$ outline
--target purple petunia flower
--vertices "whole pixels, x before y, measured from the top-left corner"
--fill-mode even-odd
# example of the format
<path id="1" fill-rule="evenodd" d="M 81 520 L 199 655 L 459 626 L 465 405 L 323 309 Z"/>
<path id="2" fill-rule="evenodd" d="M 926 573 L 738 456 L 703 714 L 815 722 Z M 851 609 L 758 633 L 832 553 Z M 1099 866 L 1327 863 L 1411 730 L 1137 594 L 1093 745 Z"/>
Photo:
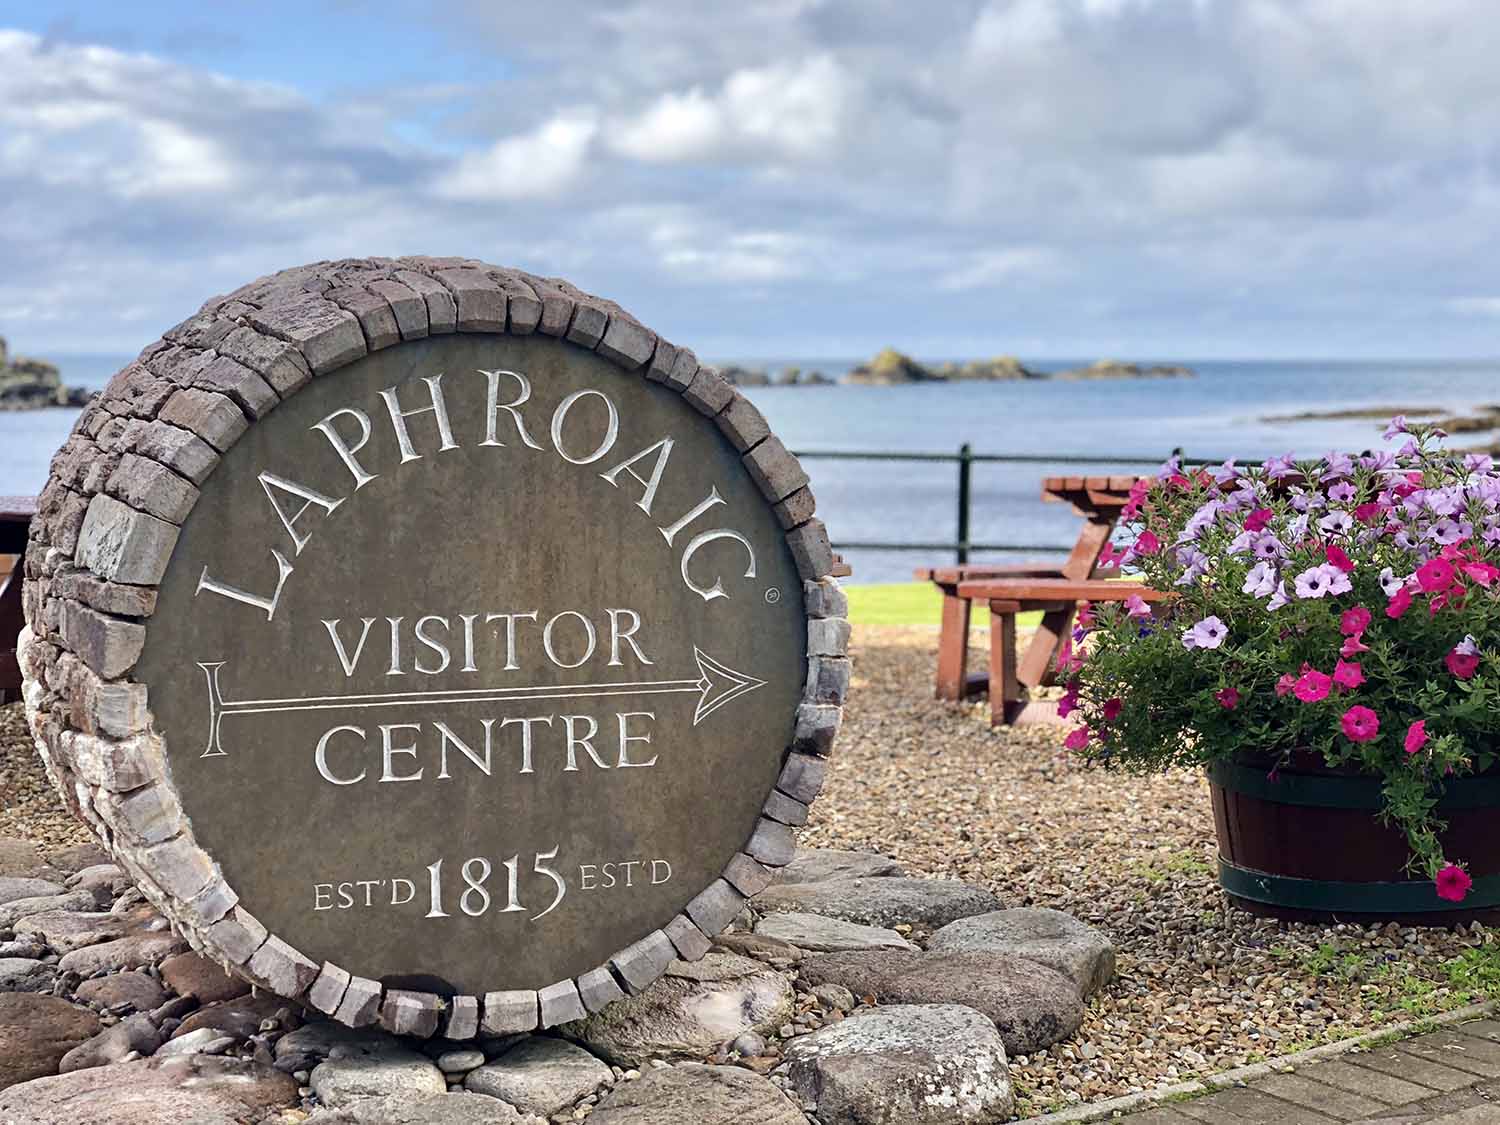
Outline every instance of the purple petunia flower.
<path id="1" fill-rule="evenodd" d="M 1408 422 L 1406 416 L 1398 414 L 1390 420 L 1383 433 L 1384 440 L 1390 441 L 1398 436 L 1408 432 Z"/>
<path id="2" fill-rule="evenodd" d="M 1276 570 L 1267 560 L 1256 563 L 1248 572 L 1241 591 L 1258 598 L 1271 596 L 1276 590 L 1278 580 Z"/>
<path id="3" fill-rule="evenodd" d="M 1274 533 L 1267 531 L 1255 536 L 1252 545 L 1252 551 L 1257 558 L 1264 559 L 1278 559 L 1286 556 L 1287 551 L 1285 546 Z"/>
<path id="4" fill-rule="evenodd" d="M 1332 501 L 1342 503 L 1350 502 L 1355 498 L 1357 491 L 1352 483 L 1345 481 L 1339 481 L 1331 486 L 1327 491 L 1328 498 Z"/>
<path id="5" fill-rule="evenodd" d="M 1280 457 L 1274 457 L 1264 462 L 1263 469 L 1271 481 L 1280 480 L 1292 475 L 1297 471 L 1295 465 L 1294 455 L 1290 453 Z"/>
<path id="6" fill-rule="evenodd" d="M 1284 581 L 1280 581 L 1267 604 L 1267 611 L 1275 611 L 1289 604 L 1290 598 Z"/>
<path id="7" fill-rule="evenodd" d="M 1325 482 L 1352 475 L 1354 470 L 1354 464 L 1352 455 L 1339 452 L 1330 452 L 1325 455 L 1324 459 L 1327 466 L 1320 479 Z"/>
<path id="8" fill-rule="evenodd" d="M 1323 532 L 1336 533 L 1346 533 L 1352 529 L 1354 525 L 1353 517 L 1347 512 L 1342 510 L 1334 510 L 1325 515 L 1318 521 L 1318 525 Z"/>
<path id="9" fill-rule="evenodd" d="M 1209 616 L 1182 633 L 1182 642 L 1185 648 L 1217 649 L 1221 646 L 1227 635 L 1227 628 L 1217 616 Z"/>

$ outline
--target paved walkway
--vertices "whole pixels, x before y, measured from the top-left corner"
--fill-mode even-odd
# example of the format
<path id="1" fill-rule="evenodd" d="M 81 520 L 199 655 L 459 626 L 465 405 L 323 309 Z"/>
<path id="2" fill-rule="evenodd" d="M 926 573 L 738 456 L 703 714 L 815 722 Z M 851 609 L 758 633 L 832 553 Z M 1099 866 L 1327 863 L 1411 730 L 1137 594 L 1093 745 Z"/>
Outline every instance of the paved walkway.
<path id="1" fill-rule="evenodd" d="M 1500 1020 L 1485 1019 L 1459 1024 L 1386 1047 L 1344 1055 L 1330 1061 L 1310 1063 L 1297 1071 L 1271 1074 L 1239 1087 L 1181 1102 L 1156 1107 L 1123 1118 L 1130 1125 L 1327 1125 L 1341 1122 L 1374 1125 L 1500 1125 Z"/>

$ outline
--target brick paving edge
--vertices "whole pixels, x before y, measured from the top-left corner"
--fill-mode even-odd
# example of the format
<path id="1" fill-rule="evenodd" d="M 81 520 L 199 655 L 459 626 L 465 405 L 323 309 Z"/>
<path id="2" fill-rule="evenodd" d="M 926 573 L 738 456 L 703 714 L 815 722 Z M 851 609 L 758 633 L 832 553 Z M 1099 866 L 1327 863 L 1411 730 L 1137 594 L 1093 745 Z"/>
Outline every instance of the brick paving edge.
<path id="1" fill-rule="evenodd" d="M 1500 1013 L 1500 1000 L 1469 1005 L 1425 1019 L 1404 1021 L 1362 1035 L 1222 1072 L 1203 1078 L 1023 1119 L 1026 1125 L 1077 1125 L 1120 1117 L 1187 1096 L 1206 1096 L 1223 1090 L 1245 1085 L 1256 1079 L 1347 1054 L 1368 1046 L 1382 1046 L 1452 1025 Z"/>

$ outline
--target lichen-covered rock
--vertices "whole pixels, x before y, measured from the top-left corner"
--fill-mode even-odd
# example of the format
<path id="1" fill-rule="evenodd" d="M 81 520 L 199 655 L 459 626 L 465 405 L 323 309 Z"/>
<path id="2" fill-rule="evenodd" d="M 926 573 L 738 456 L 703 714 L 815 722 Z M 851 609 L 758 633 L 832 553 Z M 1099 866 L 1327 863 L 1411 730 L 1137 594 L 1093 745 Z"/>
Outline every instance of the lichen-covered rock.
<path id="1" fill-rule="evenodd" d="M 830 952 L 887 949 L 913 950 L 917 948 L 894 930 L 810 914 L 790 913 L 774 913 L 764 917 L 755 926 L 756 935 L 772 937 L 809 952 Z"/>
<path id="2" fill-rule="evenodd" d="M 803 884 L 783 883 L 768 888 L 753 899 L 754 908 L 764 913 L 779 912 L 815 914 L 873 926 L 890 927 L 903 923 L 940 927 L 958 919 L 999 909 L 1001 904 L 991 892 L 959 881 L 891 876 L 870 878 L 842 878 Z"/>
<path id="3" fill-rule="evenodd" d="M 1030 907 L 998 911 L 957 920 L 932 934 L 927 947 L 930 952 L 987 952 L 1018 956 L 1047 966 L 1070 978 L 1085 999 L 1105 986 L 1115 975 L 1115 950 L 1102 932 L 1059 910 Z"/>
<path id="4" fill-rule="evenodd" d="M 513 1107 L 493 1097 L 457 1091 L 443 1094 L 398 1094 L 377 1098 L 362 1098 L 338 1110 L 318 1112 L 311 1120 L 316 1125 L 546 1125 L 545 1119 L 520 1112 Z"/>
<path id="5" fill-rule="evenodd" d="M 791 1088 L 825 1125 L 937 1125 L 1005 1121 L 1014 1105 L 1005 1049 L 993 1025 L 980 1013 L 959 1005 L 937 1005 L 897 1005 L 858 1012 L 844 1020 L 788 1042 L 785 1047 L 786 1072 Z"/>
<path id="6" fill-rule="evenodd" d="M 579 1099 L 594 1092 L 614 1079 L 610 1067 L 583 1049 L 565 1040 L 542 1036 L 532 1036 L 523 1040 L 495 1060 L 470 1072 L 464 1083 L 468 1090 L 499 1099 L 524 1112 L 546 1117 L 570 1106 Z"/>
<path id="7" fill-rule="evenodd" d="M 661 1125 L 666 1122 L 702 1125 L 807 1125 L 807 1118 L 773 1083 L 751 1071 L 735 1067 L 690 1064 L 651 1070 L 635 1081 L 623 1083 L 601 1101 L 589 1119 L 593 1125 Z"/>
<path id="8" fill-rule="evenodd" d="M 904 876 L 906 872 L 897 862 L 879 853 L 833 849 L 803 848 L 798 847 L 791 863 L 776 872 L 775 881 L 779 883 L 814 883 L 840 879 Z"/>
<path id="9" fill-rule="evenodd" d="M 447 1085 L 442 1073 L 426 1056 L 399 1046 L 370 1043 L 335 1045 L 328 1059 L 313 1068 L 310 1079 L 313 1091 L 324 1105 L 336 1107 L 348 1104 L 360 1098 L 388 1096 L 394 1094 L 434 1094 L 447 1092 Z"/>
<path id="10" fill-rule="evenodd" d="M 65 1122 L 69 1125 L 120 1125 L 124 1122 L 149 1122 L 153 1125 L 221 1125 L 262 1120 L 270 1111 L 298 1104 L 297 1083 L 289 1076 L 273 1068 L 242 1059 L 197 1055 L 162 1059 L 151 1058 L 35 1079 L 0 1091 L 0 1122 Z"/>

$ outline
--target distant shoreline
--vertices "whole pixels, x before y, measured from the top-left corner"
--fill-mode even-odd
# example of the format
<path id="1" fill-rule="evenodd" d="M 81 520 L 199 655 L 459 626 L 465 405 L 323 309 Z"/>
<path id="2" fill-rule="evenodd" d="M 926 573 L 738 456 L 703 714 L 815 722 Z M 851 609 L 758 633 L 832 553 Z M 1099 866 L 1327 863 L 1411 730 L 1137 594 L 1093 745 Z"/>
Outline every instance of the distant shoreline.
<path id="1" fill-rule="evenodd" d="M 1157 378 L 1194 378 L 1198 372 L 1182 364 L 1145 365 L 1103 358 L 1085 366 L 1055 371 L 1044 371 L 1026 366 L 1015 356 L 1003 356 L 960 363 L 947 362 L 934 366 L 926 365 L 889 346 L 868 361 L 858 364 L 837 380 L 816 369 L 804 372 L 799 366 L 784 367 L 773 376 L 767 369 L 725 364 L 718 370 L 732 384 L 743 387 L 844 385 L 849 386 L 896 386 L 926 384 L 952 384 L 978 382 L 1074 381 Z"/>

